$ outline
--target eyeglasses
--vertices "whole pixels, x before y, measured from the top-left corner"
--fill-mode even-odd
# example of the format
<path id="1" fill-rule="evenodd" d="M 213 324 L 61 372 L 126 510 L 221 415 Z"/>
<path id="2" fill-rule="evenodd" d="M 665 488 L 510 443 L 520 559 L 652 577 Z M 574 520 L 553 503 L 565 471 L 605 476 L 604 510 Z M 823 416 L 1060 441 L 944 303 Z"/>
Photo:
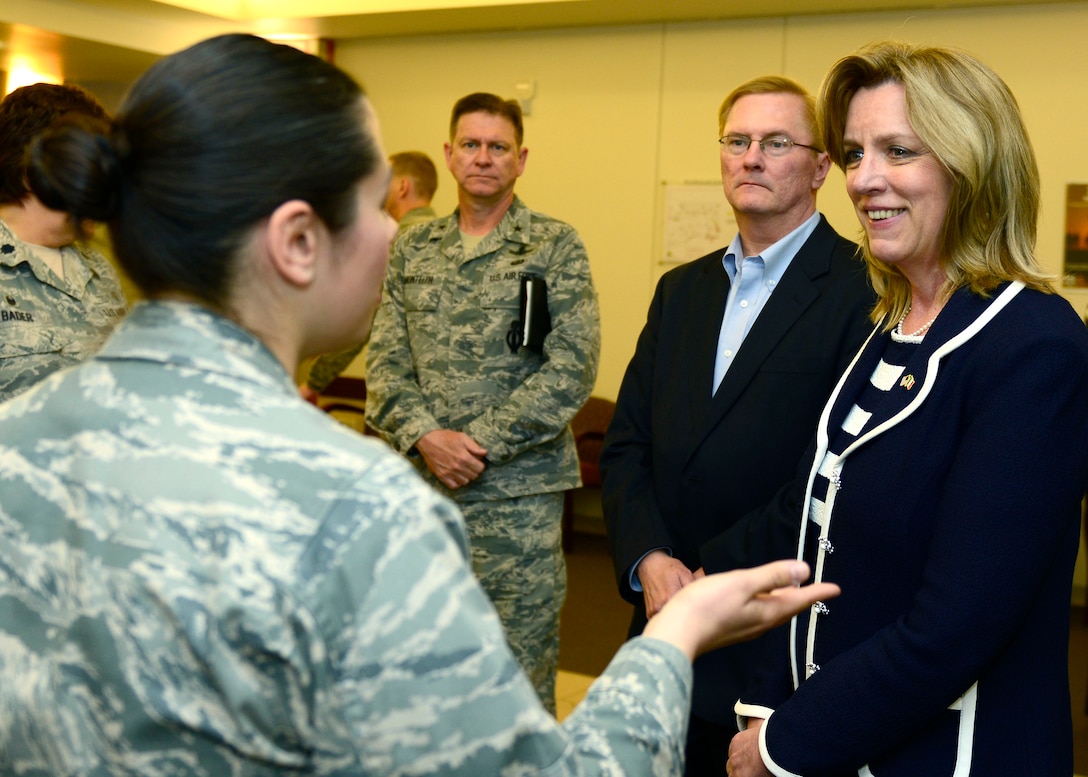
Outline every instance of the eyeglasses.
<path id="1" fill-rule="evenodd" d="M 733 156 L 740 156 L 746 153 L 753 142 L 757 143 L 763 153 L 770 157 L 777 158 L 784 157 L 796 146 L 812 150 L 820 153 L 821 149 L 814 146 L 799 143 L 785 136 L 774 136 L 756 140 L 744 135 L 729 134 L 719 138 L 719 142 L 728 153 Z"/>

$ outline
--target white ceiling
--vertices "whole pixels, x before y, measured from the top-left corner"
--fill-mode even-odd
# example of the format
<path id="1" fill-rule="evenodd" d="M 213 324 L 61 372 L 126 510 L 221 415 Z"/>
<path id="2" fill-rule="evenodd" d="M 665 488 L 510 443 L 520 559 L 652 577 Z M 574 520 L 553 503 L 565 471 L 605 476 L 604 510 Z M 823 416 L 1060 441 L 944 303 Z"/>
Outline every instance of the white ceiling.
<path id="1" fill-rule="evenodd" d="M 0 70 L 8 70 L 13 56 L 27 53 L 60 59 L 66 79 L 83 83 L 131 81 L 159 56 L 219 31 L 246 30 L 261 33 L 298 33 L 329 38 L 376 37 L 609 25 L 623 25 L 764 17 L 962 7 L 1040 4 L 1027 0 L 491 0 L 219 0 L 0 0 Z M 309 15 L 286 18 L 281 14 L 296 14 L 301 7 Z"/>
<path id="2" fill-rule="evenodd" d="M 331 37 L 404 35 L 479 30 L 525 29 L 674 22 L 691 22 L 721 19 L 833 14 L 920 9 L 1040 4 L 1042 0 L 567 0 L 555 2 L 506 3 L 488 7 L 473 6 L 436 11 L 396 12 L 329 17 L 320 21 Z M 426 5 L 425 0 L 399 0 L 406 5 Z"/>

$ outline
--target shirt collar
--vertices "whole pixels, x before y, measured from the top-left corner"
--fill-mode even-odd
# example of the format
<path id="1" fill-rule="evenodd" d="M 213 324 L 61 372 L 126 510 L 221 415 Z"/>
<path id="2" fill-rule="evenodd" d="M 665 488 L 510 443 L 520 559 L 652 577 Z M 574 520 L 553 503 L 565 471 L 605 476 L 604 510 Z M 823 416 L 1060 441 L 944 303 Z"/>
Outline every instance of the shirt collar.
<path id="1" fill-rule="evenodd" d="M 72 297 L 81 300 L 95 273 L 88 264 L 87 255 L 92 252 L 86 246 L 78 247 L 75 243 L 59 248 L 64 270 L 64 278 L 58 276 L 34 250 L 31 245 L 17 237 L 6 223 L 0 220 L 0 265 L 14 268 L 23 262 L 38 281 Z"/>
<path id="2" fill-rule="evenodd" d="M 511 204 L 496 227 L 481 239 L 471 254 L 461 255 L 461 239 L 458 224 L 459 208 L 455 209 L 449 220 L 449 224 L 446 234 L 442 237 L 443 249 L 449 256 L 466 261 L 490 253 L 501 247 L 507 242 L 525 245 L 530 245 L 532 212 L 522 202 L 516 194 Z"/>
<path id="3" fill-rule="evenodd" d="M 143 301 L 134 307 L 96 357 L 105 360 L 145 360 L 234 377 L 262 385 L 272 390 L 281 389 L 291 394 L 297 390 L 291 377 L 265 344 L 254 335 L 228 319 L 198 304 L 169 301 Z"/>
<path id="4" fill-rule="evenodd" d="M 30 264 L 32 270 L 39 266 L 44 269 L 44 263 L 34 255 L 23 241 L 16 237 L 8 225 L 0 219 L 0 264 L 12 267 L 24 262 Z"/>
<path id="5" fill-rule="evenodd" d="M 777 282 L 781 278 L 791 261 L 818 226 L 821 216 L 817 210 L 812 215 L 796 228 L 758 255 L 763 259 L 765 270 L 765 280 Z M 722 258 L 723 267 L 733 283 L 736 278 L 738 262 L 745 259 L 739 232 L 733 239 Z"/>

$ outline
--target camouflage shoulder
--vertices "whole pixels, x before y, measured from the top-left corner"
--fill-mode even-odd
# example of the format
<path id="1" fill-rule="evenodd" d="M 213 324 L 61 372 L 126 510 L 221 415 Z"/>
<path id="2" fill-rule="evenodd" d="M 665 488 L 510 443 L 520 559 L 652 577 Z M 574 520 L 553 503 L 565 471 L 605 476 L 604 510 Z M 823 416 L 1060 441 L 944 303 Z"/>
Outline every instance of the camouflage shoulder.
<path id="1" fill-rule="evenodd" d="M 73 245 L 86 266 L 97 276 L 108 279 L 120 285 L 119 277 L 112 263 L 98 250 L 88 242 L 78 242 Z"/>
<path id="2" fill-rule="evenodd" d="M 572 237 L 582 243 L 581 236 L 573 225 L 560 219 L 535 211 L 529 211 L 529 217 L 530 229 L 533 234 L 545 236 L 551 239 L 566 238 Z"/>
<path id="3" fill-rule="evenodd" d="M 440 239 L 452 228 L 456 228 L 456 219 L 454 213 L 446 216 L 442 216 L 405 227 L 395 238 L 395 244 L 412 245 L 424 245 L 435 239 Z"/>

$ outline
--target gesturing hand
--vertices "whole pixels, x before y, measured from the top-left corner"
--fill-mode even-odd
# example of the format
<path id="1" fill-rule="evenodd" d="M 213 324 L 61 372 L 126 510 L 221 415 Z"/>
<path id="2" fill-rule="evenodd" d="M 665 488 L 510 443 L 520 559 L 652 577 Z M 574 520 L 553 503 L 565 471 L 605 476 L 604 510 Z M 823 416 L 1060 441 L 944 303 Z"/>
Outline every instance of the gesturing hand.
<path id="1" fill-rule="evenodd" d="M 685 586 L 648 623 L 643 633 L 670 642 L 683 650 L 692 658 L 719 647 L 753 638 L 778 625 L 817 601 L 833 598 L 840 593 L 839 586 L 829 583 L 818 583 L 797 587 L 810 576 L 807 563 L 795 560 L 774 562 L 755 568 L 708 575 Z"/>

